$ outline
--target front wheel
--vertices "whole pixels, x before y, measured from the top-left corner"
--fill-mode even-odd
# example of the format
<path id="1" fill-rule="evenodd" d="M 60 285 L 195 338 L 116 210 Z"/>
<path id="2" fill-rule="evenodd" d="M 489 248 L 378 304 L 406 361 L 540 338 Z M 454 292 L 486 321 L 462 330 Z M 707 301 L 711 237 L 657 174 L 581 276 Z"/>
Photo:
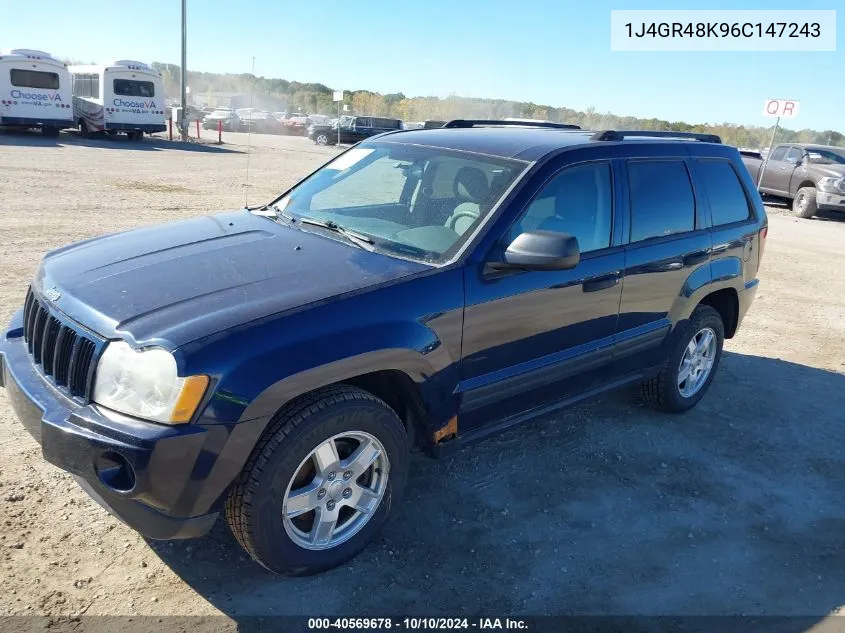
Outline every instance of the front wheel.
<path id="1" fill-rule="evenodd" d="M 817 193 L 815 187 L 802 187 L 796 193 L 793 203 L 793 211 L 799 218 L 810 219 L 818 212 L 817 199 Z"/>
<path id="2" fill-rule="evenodd" d="M 396 413 L 377 397 L 361 389 L 340 385 L 319 390 L 294 402 L 275 418 L 259 442 L 227 498 L 225 512 L 228 523 L 237 540 L 253 559 L 271 571 L 291 575 L 309 575 L 340 565 L 357 554 L 373 539 L 387 519 L 393 505 L 400 500 L 407 478 L 409 450 L 406 431 Z"/>
<path id="3" fill-rule="evenodd" d="M 328 145 L 329 142 L 327 134 L 321 133 L 315 137 L 315 143 L 318 145 L 324 146 Z"/>
<path id="4" fill-rule="evenodd" d="M 717 370 L 721 357 L 724 340 L 724 324 L 718 311 L 707 305 L 700 305 L 695 308 L 664 366 L 657 376 L 643 383 L 642 388 L 643 399 L 656 409 L 669 412 L 684 412 L 694 407 L 707 391 Z"/>

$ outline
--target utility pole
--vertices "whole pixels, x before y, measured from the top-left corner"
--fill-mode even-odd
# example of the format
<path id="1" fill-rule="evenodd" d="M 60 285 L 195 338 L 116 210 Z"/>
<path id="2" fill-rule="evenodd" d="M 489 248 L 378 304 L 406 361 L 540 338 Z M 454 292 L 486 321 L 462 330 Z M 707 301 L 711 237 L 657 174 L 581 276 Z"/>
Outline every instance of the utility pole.
<path id="1" fill-rule="evenodd" d="M 186 4 L 187 0 L 182 0 L 182 24 L 181 47 L 181 110 L 182 114 L 181 137 L 183 141 L 187 140 L 188 129 L 186 117 L 187 115 L 187 79 L 186 56 Z"/>

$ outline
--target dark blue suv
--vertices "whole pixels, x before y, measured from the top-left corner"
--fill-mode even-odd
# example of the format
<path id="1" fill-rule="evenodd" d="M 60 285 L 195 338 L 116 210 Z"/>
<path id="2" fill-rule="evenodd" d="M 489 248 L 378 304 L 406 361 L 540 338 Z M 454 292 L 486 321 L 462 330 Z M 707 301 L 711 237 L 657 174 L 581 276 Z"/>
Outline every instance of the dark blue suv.
<path id="1" fill-rule="evenodd" d="M 590 132 L 548 124 L 454 121 L 443 128 L 386 133 L 350 148 L 265 207 L 220 213 L 83 241 L 48 253 L 0 344 L 0 376 L 19 418 L 41 445 L 44 459 L 73 474 L 92 497 L 120 519 L 152 539 L 186 538 L 205 534 L 222 511 L 237 539 L 255 560 L 275 572 L 305 574 L 336 566 L 356 554 L 372 539 L 402 495 L 413 446 L 435 455 L 611 388 L 641 382 L 644 399 L 661 411 L 686 411 L 704 396 L 718 368 L 724 339 L 734 336 L 754 297 L 767 228 L 764 206 L 737 151 L 708 136 L 645 132 Z"/>

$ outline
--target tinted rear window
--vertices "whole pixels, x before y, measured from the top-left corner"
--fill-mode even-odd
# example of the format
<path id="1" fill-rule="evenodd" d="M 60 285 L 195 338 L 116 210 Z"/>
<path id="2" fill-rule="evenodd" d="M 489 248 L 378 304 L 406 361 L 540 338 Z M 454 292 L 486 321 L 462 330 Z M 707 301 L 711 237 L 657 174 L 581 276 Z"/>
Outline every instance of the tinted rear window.
<path id="1" fill-rule="evenodd" d="M 10 73 L 11 83 L 14 87 L 20 87 L 55 90 L 59 89 L 59 77 L 57 73 L 39 71 L 16 69 L 11 69 Z"/>
<path id="2" fill-rule="evenodd" d="M 124 79 L 115 79 L 113 83 L 114 93 L 120 96 L 128 96 L 152 98 L 155 96 L 154 91 L 154 86 L 153 82 L 147 81 L 130 80 Z"/>
<path id="3" fill-rule="evenodd" d="M 722 160 L 699 160 L 698 165 L 698 173 L 705 187 L 710 204 L 712 219 L 714 226 L 722 225 L 747 220 L 750 215 L 749 203 L 744 190 L 730 162 Z"/>
<path id="4" fill-rule="evenodd" d="M 634 242 L 660 236 L 664 236 L 693 230 L 695 223 L 695 207 L 694 196 L 688 172 L 683 160 L 661 160 L 659 161 L 632 161 L 628 163 L 628 170 L 632 223 L 629 241 Z"/>
<path id="5" fill-rule="evenodd" d="M 374 127 L 377 127 L 389 129 L 400 129 L 400 123 L 398 120 L 394 119 L 374 118 L 373 123 Z"/>

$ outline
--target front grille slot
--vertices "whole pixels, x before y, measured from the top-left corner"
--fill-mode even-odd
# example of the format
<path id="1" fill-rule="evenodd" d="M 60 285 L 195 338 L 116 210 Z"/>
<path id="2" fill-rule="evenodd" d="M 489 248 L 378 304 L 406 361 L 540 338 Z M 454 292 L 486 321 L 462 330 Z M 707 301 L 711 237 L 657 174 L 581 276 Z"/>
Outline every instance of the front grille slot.
<path id="1" fill-rule="evenodd" d="M 92 388 L 93 374 L 93 362 L 98 350 L 97 342 L 82 332 L 64 322 L 47 309 L 30 289 L 24 307 L 24 339 L 34 364 L 41 367 L 42 372 L 47 376 L 52 376 L 56 386 L 63 388 L 72 396 L 88 400 Z"/>

